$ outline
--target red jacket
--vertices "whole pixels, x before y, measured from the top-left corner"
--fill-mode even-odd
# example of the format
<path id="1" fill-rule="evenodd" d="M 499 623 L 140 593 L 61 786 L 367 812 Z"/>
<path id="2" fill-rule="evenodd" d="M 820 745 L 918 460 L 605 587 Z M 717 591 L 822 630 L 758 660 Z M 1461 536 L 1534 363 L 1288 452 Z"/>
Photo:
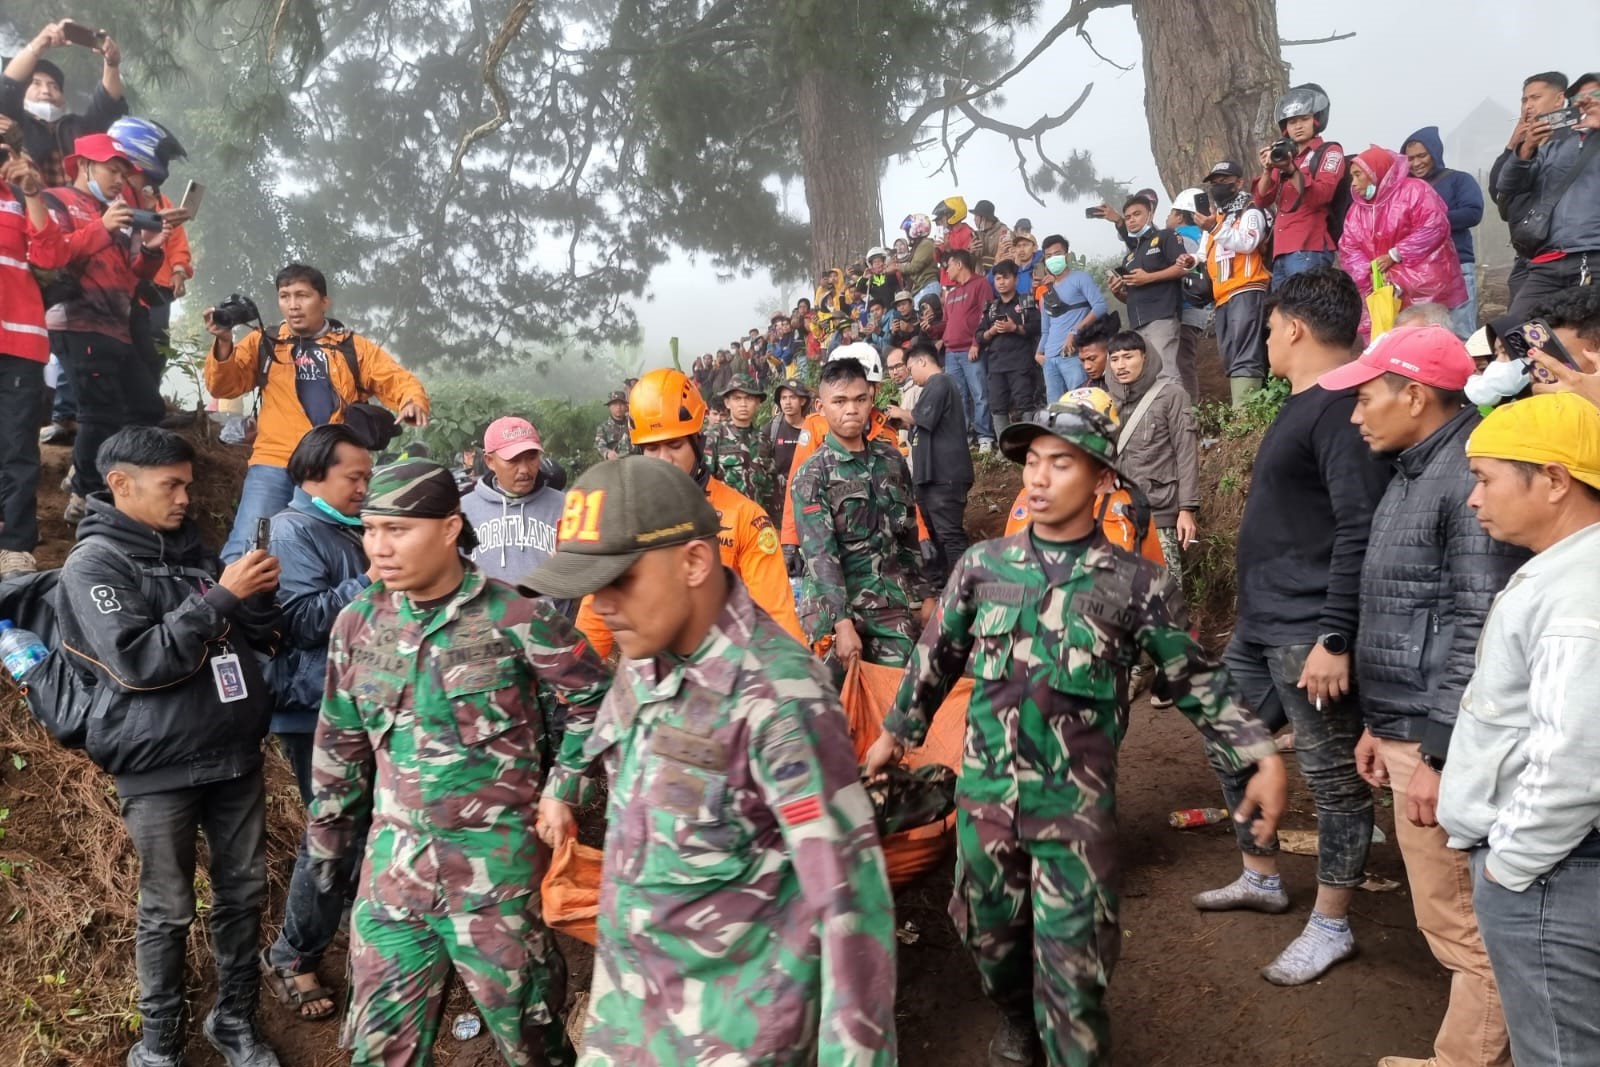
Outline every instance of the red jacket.
<path id="1" fill-rule="evenodd" d="M 51 330 L 98 333 L 131 345 L 130 314 L 137 282 L 154 278 L 164 259 L 162 252 L 143 248 L 141 231 L 111 234 L 100 221 L 105 207 L 93 196 L 74 187 L 59 187 L 49 192 L 66 210 L 54 213 L 65 234 L 70 269 L 80 277 L 82 294 L 50 308 L 45 317 Z"/>
<path id="2" fill-rule="evenodd" d="M 30 265 L 43 270 L 57 269 L 66 263 L 67 254 L 61 230 L 55 219 L 48 215 L 43 229 L 33 228 L 20 193 L 9 185 L 0 184 L 0 354 L 15 356 L 41 363 L 48 361 L 49 342 L 40 290 L 29 269 Z"/>
<path id="3" fill-rule="evenodd" d="M 1329 142 L 1316 174 L 1311 174 L 1308 169 L 1316 151 L 1325 141 L 1319 136 L 1308 142 L 1294 161 L 1306 181 L 1303 194 L 1297 191 L 1292 181 L 1282 181 L 1277 170 L 1258 179 L 1254 187 L 1254 201 L 1259 208 L 1276 208 L 1273 244 L 1273 257 L 1301 251 L 1334 251 L 1338 247 L 1328 231 L 1328 210 L 1339 184 L 1348 180 L 1345 171 L 1345 158 L 1338 142 Z"/>
<path id="4" fill-rule="evenodd" d="M 966 353 L 974 343 L 986 304 L 994 295 L 993 287 L 985 275 L 975 273 L 968 281 L 947 289 L 944 298 L 944 327 L 943 338 L 947 351 Z"/>

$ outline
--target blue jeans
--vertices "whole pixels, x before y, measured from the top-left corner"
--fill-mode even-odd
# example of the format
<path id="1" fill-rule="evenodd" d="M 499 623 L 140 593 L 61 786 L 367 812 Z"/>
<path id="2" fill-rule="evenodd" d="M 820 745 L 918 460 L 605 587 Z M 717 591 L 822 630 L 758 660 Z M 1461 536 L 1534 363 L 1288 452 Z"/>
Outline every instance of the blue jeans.
<path id="1" fill-rule="evenodd" d="M 77 416 L 77 407 L 76 396 L 71 377 L 63 368 L 54 393 L 51 417 L 52 423 L 64 423 L 75 420 Z"/>
<path id="2" fill-rule="evenodd" d="M 1046 386 L 1045 401 L 1047 405 L 1057 403 L 1066 392 L 1085 386 L 1089 380 L 1078 357 L 1057 354 L 1046 357 L 1043 368 Z"/>
<path id="3" fill-rule="evenodd" d="M 1319 839 L 1318 882 L 1334 888 L 1353 888 L 1362 884 L 1373 824 L 1373 793 L 1356 771 L 1354 749 L 1364 726 L 1355 694 L 1318 710 L 1297 683 L 1312 645 L 1263 646 L 1233 638 L 1222 657 L 1247 706 L 1272 730 L 1287 722 L 1294 728 L 1296 757 L 1315 802 Z M 1213 751 L 1207 754 L 1221 781 L 1228 808 L 1235 811 L 1243 801 L 1245 787 L 1255 770 L 1229 771 Z M 1249 824 L 1235 823 L 1236 838 L 1243 853 L 1268 856 L 1278 853 L 1277 841 L 1266 847 L 1255 844 Z"/>
<path id="4" fill-rule="evenodd" d="M 1600 898 L 1600 838 L 1593 833 L 1571 855 L 1523 891 L 1513 891 L 1489 880 L 1484 871 L 1489 849 L 1477 848 L 1470 856 L 1474 884 L 1473 903 L 1500 994 L 1514 1059 L 1517 1064 L 1548 1064 L 1563 1067 L 1600 1067 L 1600 926 L 1595 923 L 1595 907 Z"/>
<path id="5" fill-rule="evenodd" d="M 937 275 L 933 280 L 929 282 L 916 292 L 913 296 L 914 306 L 920 307 L 920 303 L 925 296 L 939 296 L 941 288 Z"/>
<path id="6" fill-rule="evenodd" d="M 990 410 L 984 362 L 970 362 L 966 349 L 959 352 L 947 351 L 945 357 L 945 369 L 961 397 L 969 431 L 981 441 L 995 442 L 995 434 Z"/>
<path id="7" fill-rule="evenodd" d="M 1275 257 L 1272 266 L 1271 288 L 1275 292 L 1290 276 L 1320 267 L 1331 266 L 1336 262 L 1336 252 L 1331 251 L 1302 251 L 1286 253 Z"/>
<path id="8" fill-rule="evenodd" d="M 223 564 L 232 563 L 248 551 L 255 536 L 255 527 L 258 519 L 272 517 L 287 507 L 292 499 L 294 487 L 285 467 L 249 465 L 241 490 L 240 500 L 233 526 L 221 553 Z"/>
<path id="9" fill-rule="evenodd" d="M 283 929 L 268 950 L 268 962 L 275 968 L 287 969 L 296 974 L 313 973 L 337 933 L 346 899 L 355 895 L 369 822 L 358 829 L 351 852 L 341 864 L 339 882 L 332 893 L 322 893 L 315 884 L 303 834 L 292 873 L 286 900 Z M 311 790 L 310 768 L 314 735 L 309 733 L 283 733 L 276 735 L 281 749 L 295 773 L 303 801 L 309 806 Z"/>
<path id="10" fill-rule="evenodd" d="M 1467 339 L 1478 329 L 1477 308 L 1476 263 L 1468 261 L 1461 265 L 1468 298 L 1465 303 L 1451 311 L 1451 329 L 1463 340 Z"/>

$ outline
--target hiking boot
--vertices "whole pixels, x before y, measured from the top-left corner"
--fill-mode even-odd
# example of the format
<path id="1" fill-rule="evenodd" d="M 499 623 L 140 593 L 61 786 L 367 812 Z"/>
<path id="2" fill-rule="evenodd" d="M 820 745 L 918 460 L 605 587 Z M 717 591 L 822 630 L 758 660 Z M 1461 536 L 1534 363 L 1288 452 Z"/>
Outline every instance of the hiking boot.
<path id="1" fill-rule="evenodd" d="M 71 441 L 75 435 L 75 427 L 66 423 L 58 422 L 53 422 L 47 426 L 41 429 L 39 433 L 39 440 L 41 444 L 65 444 Z"/>
<path id="2" fill-rule="evenodd" d="M 11 550 L 0 550 L 0 579 L 8 578 L 17 575 L 33 573 L 37 571 L 37 562 L 32 552 Z"/>
<path id="3" fill-rule="evenodd" d="M 207 1040 L 222 1056 L 228 1067 L 281 1067 L 280 1061 L 273 1050 L 262 1040 L 253 1014 L 221 1016 L 214 1010 L 206 1019 L 202 1029 Z"/>
<path id="4" fill-rule="evenodd" d="M 1035 1062 L 1039 1049 L 1039 1039 L 1031 1016 L 1008 1016 L 1004 1017 L 989 1045 L 988 1054 L 988 1067 L 1027 1067 Z"/>
<path id="5" fill-rule="evenodd" d="M 1174 700 L 1157 696 L 1152 696 L 1149 702 L 1151 707 L 1157 709 L 1166 709 L 1174 706 Z"/>
<path id="6" fill-rule="evenodd" d="M 143 1023 L 141 1040 L 130 1048 L 126 1061 L 127 1067 L 180 1067 L 182 1061 L 183 1035 L 181 1020 L 166 1020 L 158 1021 L 145 1019 Z"/>
<path id="7" fill-rule="evenodd" d="M 70 525 L 76 525 L 86 516 L 86 500 L 83 496 L 73 493 L 70 498 L 63 512 L 63 521 Z"/>

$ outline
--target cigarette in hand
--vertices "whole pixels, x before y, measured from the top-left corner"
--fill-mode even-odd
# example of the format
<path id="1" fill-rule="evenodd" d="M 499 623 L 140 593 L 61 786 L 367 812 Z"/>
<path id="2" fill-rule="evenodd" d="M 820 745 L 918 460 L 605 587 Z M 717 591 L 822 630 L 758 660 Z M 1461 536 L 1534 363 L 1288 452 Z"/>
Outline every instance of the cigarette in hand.
<path id="1" fill-rule="evenodd" d="M 1322 710 L 1322 699 L 1319 695 L 1315 700 L 1315 709 L 1319 714 Z"/>

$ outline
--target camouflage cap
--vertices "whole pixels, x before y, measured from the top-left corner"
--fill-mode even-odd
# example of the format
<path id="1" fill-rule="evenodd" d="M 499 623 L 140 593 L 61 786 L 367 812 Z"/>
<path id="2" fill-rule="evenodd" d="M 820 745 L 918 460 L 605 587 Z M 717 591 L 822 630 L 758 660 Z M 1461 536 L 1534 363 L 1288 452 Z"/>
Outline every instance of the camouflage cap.
<path id="1" fill-rule="evenodd" d="M 1112 470 L 1117 472 L 1116 426 L 1105 414 L 1081 404 L 1053 404 L 1035 413 L 1026 421 L 1010 424 L 1002 433 L 999 440 L 1000 451 L 1009 459 L 1018 464 L 1025 462 L 1029 447 L 1035 439 L 1047 433 L 1079 448 Z"/>
<path id="2" fill-rule="evenodd" d="M 381 467 L 375 471 L 369 483 L 368 494 L 361 507 L 362 515 L 420 518 L 446 518 L 460 513 L 461 492 L 453 474 L 443 466 L 428 459 L 407 459 Z M 464 522 L 457 546 L 469 551 L 476 546 L 477 540 L 472 524 Z"/>
<path id="3" fill-rule="evenodd" d="M 643 456 L 626 456 L 590 467 L 567 493 L 554 555 L 523 581 L 525 591 L 567 599 L 578 599 L 614 582 L 648 551 L 719 535 L 722 522 L 703 491 L 691 477 L 669 462 Z"/>
<path id="4" fill-rule="evenodd" d="M 722 389 L 719 395 L 725 397 L 734 392 L 742 392 L 760 399 L 766 399 L 766 393 L 748 373 L 741 372 L 732 376 L 727 386 Z"/>
<path id="5" fill-rule="evenodd" d="M 779 394 L 786 390 L 792 392 L 802 399 L 809 399 L 813 396 L 810 387 L 802 380 L 796 377 L 790 377 L 780 382 L 775 392 Z"/>
<path id="6" fill-rule="evenodd" d="M 608 395 L 607 404 L 622 403 L 626 404 L 628 401 L 628 393 L 624 390 L 614 390 Z"/>

